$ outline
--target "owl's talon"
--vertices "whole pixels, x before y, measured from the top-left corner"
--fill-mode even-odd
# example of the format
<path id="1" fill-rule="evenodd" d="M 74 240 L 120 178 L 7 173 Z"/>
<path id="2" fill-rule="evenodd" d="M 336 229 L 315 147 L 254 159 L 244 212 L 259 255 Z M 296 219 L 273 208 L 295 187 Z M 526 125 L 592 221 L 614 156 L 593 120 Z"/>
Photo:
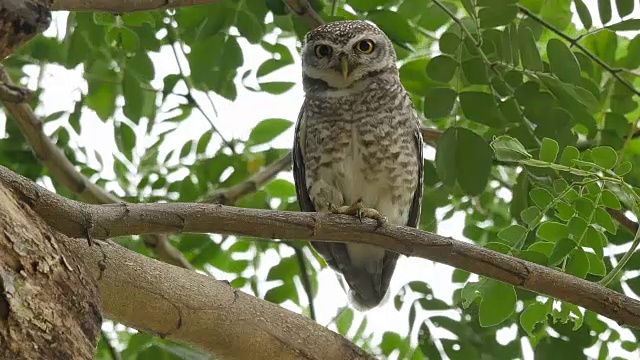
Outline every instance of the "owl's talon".
<path id="1" fill-rule="evenodd" d="M 350 205 L 338 207 L 330 203 L 328 205 L 329 211 L 335 214 L 339 214 L 350 215 L 354 216 L 359 219 L 362 224 L 364 218 L 370 218 L 376 220 L 378 223 L 375 229 L 376 230 L 383 226 L 387 221 L 386 217 L 373 208 L 368 208 L 364 207 L 362 198 L 360 198 Z"/>

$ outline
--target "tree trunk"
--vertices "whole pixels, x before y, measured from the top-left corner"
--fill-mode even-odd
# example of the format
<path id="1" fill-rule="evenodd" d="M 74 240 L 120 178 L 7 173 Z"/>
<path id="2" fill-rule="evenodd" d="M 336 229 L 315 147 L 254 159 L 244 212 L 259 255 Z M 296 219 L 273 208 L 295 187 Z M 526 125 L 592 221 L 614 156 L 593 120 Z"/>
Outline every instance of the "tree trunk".
<path id="1" fill-rule="evenodd" d="M 70 252 L 66 244 L 68 239 L 63 235 L 54 231 L 24 203 L 0 183 L 0 359 L 93 359 L 101 324 L 100 299 L 96 282 L 83 263 Z"/>

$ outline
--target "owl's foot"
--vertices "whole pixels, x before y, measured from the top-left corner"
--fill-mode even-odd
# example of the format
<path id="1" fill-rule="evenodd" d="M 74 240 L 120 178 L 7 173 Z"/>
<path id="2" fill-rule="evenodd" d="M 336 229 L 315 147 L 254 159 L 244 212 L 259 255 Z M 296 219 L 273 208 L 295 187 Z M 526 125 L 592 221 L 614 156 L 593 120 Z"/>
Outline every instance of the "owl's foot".
<path id="1" fill-rule="evenodd" d="M 376 230 L 385 224 L 387 220 L 386 217 L 373 208 L 364 208 L 361 197 L 357 201 L 350 205 L 346 206 L 337 207 L 336 205 L 329 203 L 328 205 L 330 213 L 338 214 L 342 214 L 355 216 L 362 222 L 364 218 L 370 218 L 376 220 L 378 224 L 375 230 Z"/>

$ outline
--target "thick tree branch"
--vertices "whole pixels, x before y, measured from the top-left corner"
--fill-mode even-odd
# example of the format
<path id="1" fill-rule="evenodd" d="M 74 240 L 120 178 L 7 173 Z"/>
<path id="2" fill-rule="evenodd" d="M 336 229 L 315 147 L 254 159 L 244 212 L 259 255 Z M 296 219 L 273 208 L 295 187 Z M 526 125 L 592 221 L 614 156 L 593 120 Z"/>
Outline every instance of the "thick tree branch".
<path id="1" fill-rule="evenodd" d="M 128 204 L 90 205 L 63 198 L 0 166 L 0 181 L 10 188 L 51 225 L 68 236 L 104 238 L 115 236 L 150 233 L 174 233 L 178 232 L 231 234 L 255 237 L 294 240 L 332 241 L 376 245 L 409 256 L 419 257 L 435 261 L 572 303 L 601 314 L 620 323 L 640 328 L 640 302 L 599 285 L 547 267 L 499 253 L 482 247 L 408 227 L 387 225 L 375 230 L 377 223 L 368 219 L 361 223 L 353 217 L 341 215 L 249 209 L 199 203 Z"/>
<path id="2" fill-rule="evenodd" d="M 43 131 L 43 124 L 39 117 L 35 115 L 30 105 L 24 102 L 24 97 L 18 98 L 19 102 L 14 102 L 3 100 L 22 93 L 27 94 L 27 92 L 19 91 L 11 81 L 4 68 L 0 64 L 0 97 L 4 106 L 14 119 L 38 160 L 48 169 L 50 176 L 85 201 L 91 203 L 116 203 L 122 200 L 91 182 L 77 170 L 65 155 L 63 151 L 50 140 Z M 149 234 L 143 237 L 144 244 L 154 252 L 158 258 L 169 263 L 191 269 L 191 265 L 180 251 L 176 249 L 170 244 L 166 235 Z"/>
<path id="3" fill-rule="evenodd" d="M 254 297 L 232 287 L 227 282 L 215 280 L 204 275 L 166 264 L 129 250 L 112 242 L 100 243 L 100 246 L 87 246 L 85 241 L 70 239 L 66 245 L 90 268 L 91 274 L 97 281 L 102 298 L 102 311 L 107 317 L 130 327 L 153 333 L 181 343 L 189 344 L 213 354 L 218 358 L 233 359 L 374 359 L 346 339 L 310 319 L 263 300 Z M 98 267 L 100 263 L 104 265 L 104 272 Z"/>
<path id="4" fill-rule="evenodd" d="M 119 13 L 141 11 L 162 10 L 174 8 L 194 6 L 217 2 L 217 0 L 54 0 L 51 6 L 51 10 L 80 11 L 101 11 Z"/>

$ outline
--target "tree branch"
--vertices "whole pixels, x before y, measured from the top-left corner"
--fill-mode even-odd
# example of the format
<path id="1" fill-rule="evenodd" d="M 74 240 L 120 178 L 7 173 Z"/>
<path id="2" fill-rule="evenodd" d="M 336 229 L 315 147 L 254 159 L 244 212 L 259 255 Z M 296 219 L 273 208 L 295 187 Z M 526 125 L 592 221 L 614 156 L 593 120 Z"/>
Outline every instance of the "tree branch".
<path id="1" fill-rule="evenodd" d="M 24 97 L 18 102 L 2 100 L 3 105 L 15 120 L 22 133 L 38 159 L 49 170 L 49 175 L 86 202 L 93 203 L 119 203 L 120 199 L 96 185 L 78 171 L 65 155 L 63 151 L 50 140 L 43 131 L 43 124 L 39 117 L 35 115 L 30 105 L 24 102 Z M 158 258 L 172 264 L 190 269 L 194 269 L 184 255 L 170 244 L 166 235 L 149 234 L 143 237 L 144 244 L 154 252 Z M 10 89 L 15 93 L 16 86 L 12 82 L 4 68 L 0 65 L 0 92 L 0 99 L 5 99 L 9 97 L 5 92 Z"/>
<path id="2" fill-rule="evenodd" d="M 297 16 L 303 19 L 304 22 L 312 29 L 324 24 L 324 20 L 320 16 L 309 4 L 308 0 L 283 0 L 292 13 Z"/>
<path id="3" fill-rule="evenodd" d="M 576 39 L 573 38 L 538 16 L 527 8 L 521 5 L 518 6 L 519 11 L 557 35 L 577 48 L 585 55 L 595 62 L 612 76 L 636 95 L 640 95 L 640 90 L 636 89 L 633 85 L 626 80 L 619 74 L 623 70 L 613 68 L 590 51 L 585 47 L 579 43 L 580 37 Z"/>
<path id="4" fill-rule="evenodd" d="M 232 287 L 227 282 L 214 280 L 209 276 L 165 264 L 132 251 L 112 242 L 100 243 L 100 246 L 86 246 L 86 242 L 71 238 L 66 244 L 89 267 L 91 276 L 97 280 L 102 299 L 101 308 L 107 317 L 127 326 L 156 334 L 181 343 L 189 344 L 225 359 L 374 359 L 346 339 L 310 319 L 271 303 L 254 297 Z M 104 271 L 100 270 L 99 263 L 103 264 Z"/>
<path id="5" fill-rule="evenodd" d="M 216 2 L 218 0 L 54 0 L 51 6 L 51 10 L 80 11 L 102 11 L 116 13 L 143 11 L 162 10 L 174 8 L 202 5 Z"/>
<path id="6" fill-rule="evenodd" d="M 406 255 L 432 260 L 578 305 L 614 320 L 620 324 L 640 328 L 640 302 L 602 286 L 544 266 L 509 256 L 472 244 L 403 226 L 386 225 L 376 231 L 377 222 L 366 218 L 362 224 L 354 217 L 343 215 L 250 209 L 199 203 L 124 204 L 90 205 L 61 197 L 0 166 L 0 181 L 15 192 L 27 204 L 52 226 L 68 236 L 104 238 L 116 236 L 150 233 L 174 233 L 178 232 L 230 234 L 265 238 L 278 238 L 284 240 L 303 240 L 326 241 L 375 245 Z"/>

